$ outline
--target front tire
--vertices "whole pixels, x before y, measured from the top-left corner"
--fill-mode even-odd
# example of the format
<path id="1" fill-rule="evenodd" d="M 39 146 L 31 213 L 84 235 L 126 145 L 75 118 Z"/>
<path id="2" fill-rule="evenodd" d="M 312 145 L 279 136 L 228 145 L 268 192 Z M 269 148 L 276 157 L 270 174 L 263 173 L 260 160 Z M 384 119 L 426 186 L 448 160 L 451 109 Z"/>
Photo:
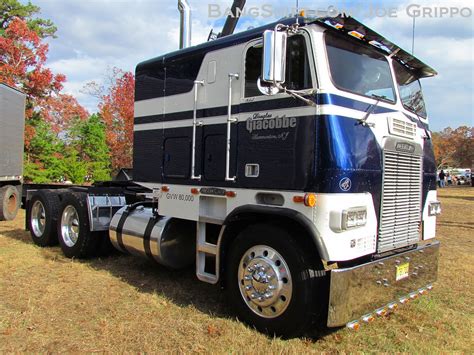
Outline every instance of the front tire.
<path id="1" fill-rule="evenodd" d="M 248 227 L 239 234 L 230 247 L 230 251 L 226 271 L 227 288 L 232 306 L 241 320 L 256 327 L 260 331 L 274 335 L 285 337 L 291 337 L 301 335 L 322 311 L 321 295 L 325 294 L 324 283 L 325 273 L 317 255 L 310 254 L 307 249 L 302 247 L 285 229 L 273 225 L 257 224 Z"/>

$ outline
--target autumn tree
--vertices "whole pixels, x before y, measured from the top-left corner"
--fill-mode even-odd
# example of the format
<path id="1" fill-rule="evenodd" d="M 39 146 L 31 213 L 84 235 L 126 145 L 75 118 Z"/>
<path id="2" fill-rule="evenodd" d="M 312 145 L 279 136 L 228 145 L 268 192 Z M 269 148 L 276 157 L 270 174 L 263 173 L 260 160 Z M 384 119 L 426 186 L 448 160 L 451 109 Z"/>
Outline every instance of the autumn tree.
<path id="1" fill-rule="evenodd" d="M 42 42 L 41 38 L 35 31 L 30 29 L 25 21 L 19 18 L 13 18 L 0 38 L 0 80 L 11 86 L 18 88 L 26 94 L 30 100 L 38 100 L 51 95 L 53 93 L 58 93 L 62 88 L 62 84 L 65 80 L 64 75 L 58 74 L 54 75 L 49 68 L 44 67 L 47 59 L 48 45 Z"/>
<path id="2" fill-rule="evenodd" d="M 436 132 L 432 135 L 434 151 L 438 168 L 453 167 L 464 167 L 471 168 L 474 164 L 474 127 L 462 126 L 455 129 L 449 127 L 440 132 Z"/>
<path id="3" fill-rule="evenodd" d="M 59 94 L 48 97 L 42 100 L 42 116 L 44 120 L 50 123 L 53 130 L 57 133 L 64 132 L 68 130 L 75 120 L 80 119 L 78 120 L 84 121 L 88 119 L 89 115 L 86 109 L 79 104 L 73 96 L 59 93 Z"/>
<path id="4" fill-rule="evenodd" d="M 20 90 L 27 95 L 25 133 L 25 178 L 35 182 L 60 181 L 64 176 L 66 170 L 65 165 L 73 166 L 74 153 L 68 145 L 61 139 L 69 129 L 74 120 L 87 120 L 88 113 L 77 101 L 74 97 L 62 93 L 63 84 L 66 79 L 63 74 L 54 74 L 46 65 L 48 50 L 48 46 L 43 40 L 47 37 L 55 37 L 56 28 L 50 20 L 34 17 L 41 9 L 29 2 L 25 5 L 15 0 L 0 0 L 0 81 Z M 74 166 L 69 171 L 73 169 L 84 170 Z M 79 170 L 78 176 L 85 175 Z"/>
<path id="5" fill-rule="evenodd" d="M 121 168 L 128 168 L 132 166 L 133 134 L 134 104 L 134 75 L 130 72 L 125 72 L 117 68 L 113 68 L 110 80 L 111 84 L 103 93 L 100 89 L 97 92 L 100 99 L 99 108 L 99 112 L 106 126 L 106 139 L 110 150 L 112 171 L 116 172 Z M 95 85 L 96 89 L 99 86 Z"/>

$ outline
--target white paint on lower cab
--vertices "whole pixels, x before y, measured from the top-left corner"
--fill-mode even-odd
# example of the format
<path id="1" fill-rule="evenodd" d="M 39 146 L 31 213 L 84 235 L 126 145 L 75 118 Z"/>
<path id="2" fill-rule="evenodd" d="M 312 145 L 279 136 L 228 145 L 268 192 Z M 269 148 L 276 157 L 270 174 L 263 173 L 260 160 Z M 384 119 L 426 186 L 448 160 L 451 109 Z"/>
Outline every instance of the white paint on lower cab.
<path id="1" fill-rule="evenodd" d="M 436 216 L 429 216 L 429 210 L 428 206 L 430 202 L 434 202 L 438 201 L 437 198 L 437 190 L 429 190 L 427 196 L 423 210 L 423 240 L 435 238 L 436 234 Z"/>

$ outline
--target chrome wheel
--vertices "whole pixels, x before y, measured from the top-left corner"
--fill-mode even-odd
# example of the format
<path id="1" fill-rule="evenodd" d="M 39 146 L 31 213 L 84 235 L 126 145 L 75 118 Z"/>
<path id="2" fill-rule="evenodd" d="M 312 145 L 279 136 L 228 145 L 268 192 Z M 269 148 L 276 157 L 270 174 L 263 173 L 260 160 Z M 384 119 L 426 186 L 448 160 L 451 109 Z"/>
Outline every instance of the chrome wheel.
<path id="1" fill-rule="evenodd" d="M 46 220 L 46 215 L 44 206 L 41 201 L 37 200 L 38 201 L 35 201 L 31 209 L 31 226 L 33 234 L 35 237 L 39 238 L 43 236 L 45 230 Z"/>
<path id="2" fill-rule="evenodd" d="M 68 205 L 63 211 L 61 219 L 61 237 L 65 244 L 69 247 L 73 247 L 77 242 L 79 235 L 79 219 L 78 214 L 74 206 Z"/>
<path id="3" fill-rule="evenodd" d="M 239 265 L 238 278 L 239 286 L 242 297 L 249 308 L 258 315 L 265 318 L 274 318 L 280 316 L 286 309 L 290 302 L 292 294 L 292 283 L 291 274 L 288 265 L 280 254 L 274 249 L 268 246 L 262 245 L 257 245 L 247 250 L 242 257 Z"/>

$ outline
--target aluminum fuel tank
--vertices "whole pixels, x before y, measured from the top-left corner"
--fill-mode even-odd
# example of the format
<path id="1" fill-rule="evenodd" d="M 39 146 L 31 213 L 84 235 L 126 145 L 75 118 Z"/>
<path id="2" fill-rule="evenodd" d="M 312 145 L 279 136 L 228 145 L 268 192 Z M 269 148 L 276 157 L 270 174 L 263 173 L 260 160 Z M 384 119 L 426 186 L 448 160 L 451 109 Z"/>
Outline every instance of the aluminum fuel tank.
<path id="1" fill-rule="evenodd" d="M 135 255 L 147 257 L 171 269 L 181 269 L 191 265 L 195 262 L 196 234 L 196 222 L 161 216 L 154 214 L 152 208 L 141 206 L 136 207 L 130 206 L 124 206 L 113 216 L 110 226 L 109 232 L 111 241 L 115 248 L 123 252 Z"/>

